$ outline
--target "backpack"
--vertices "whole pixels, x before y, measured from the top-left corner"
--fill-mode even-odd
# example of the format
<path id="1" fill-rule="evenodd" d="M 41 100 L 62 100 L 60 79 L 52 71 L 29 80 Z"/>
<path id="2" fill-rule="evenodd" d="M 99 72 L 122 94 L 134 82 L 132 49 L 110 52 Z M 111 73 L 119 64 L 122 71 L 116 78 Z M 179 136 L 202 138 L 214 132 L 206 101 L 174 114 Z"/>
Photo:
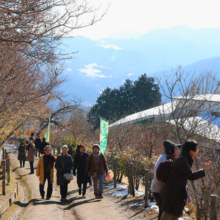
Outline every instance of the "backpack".
<path id="1" fill-rule="evenodd" d="M 166 182 L 168 179 L 171 172 L 171 170 L 173 163 L 173 157 L 172 159 L 168 159 L 164 161 L 161 162 L 158 167 L 156 171 L 156 177 L 158 181 L 162 182 Z"/>

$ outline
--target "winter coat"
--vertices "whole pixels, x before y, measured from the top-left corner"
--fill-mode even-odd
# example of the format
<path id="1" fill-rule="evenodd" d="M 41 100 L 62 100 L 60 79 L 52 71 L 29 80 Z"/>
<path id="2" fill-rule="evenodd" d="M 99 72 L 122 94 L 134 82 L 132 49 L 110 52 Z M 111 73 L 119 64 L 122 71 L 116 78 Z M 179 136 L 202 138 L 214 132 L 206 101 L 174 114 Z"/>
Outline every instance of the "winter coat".
<path id="1" fill-rule="evenodd" d="M 43 185 L 44 181 L 44 174 L 45 176 L 44 169 L 44 154 L 42 154 L 39 159 L 38 162 L 37 167 L 36 176 L 40 177 L 40 184 Z M 53 166 L 50 171 L 50 182 L 53 183 L 54 183 L 54 166 Z M 56 159 L 55 155 L 54 157 L 53 155 L 54 159 L 55 161 Z"/>
<path id="2" fill-rule="evenodd" d="M 71 173 L 71 172 L 73 165 L 72 159 L 71 155 L 67 154 L 66 156 L 63 156 L 63 154 L 59 155 L 58 154 L 57 159 L 55 164 L 55 168 L 57 169 L 57 185 L 59 185 L 63 186 L 65 182 L 66 183 L 70 183 L 70 181 L 65 180 L 63 176 L 66 173 Z"/>
<path id="3" fill-rule="evenodd" d="M 78 152 L 74 157 L 74 163 L 73 174 L 76 175 L 76 168 L 77 170 L 77 183 L 80 184 L 84 183 L 85 182 L 89 182 L 90 179 L 89 178 L 88 174 L 86 172 L 87 160 L 89 156 L 90 155 L 86 152 L 83 152 L 85 153 L 81 156 Z"/>
<path id="4" fill-rule="evenodd" d="M 26 146 L 22 143 L 21 143 L 18 148 L 18 158 L 16 159 L 24 161 L 26 160 Z"/>
<path id="5" fill-rule="evenodd" d="M 205 173 L 203 169 L 193 173 L 191 169 L 193 163 L 193 159 L 192 158 L 188 152 L 183 151 L 179 157 L 174 160 L 170 175 L 168 179 L 164 184 L 160 192 L 159 202 L 158 202 L 160 207 L 162 211 L 165 211 L 177 217 L 178 217 L 182 216 L 182 212 L 184 208 L 187 197 L 186 190 L 187 180 L 196 180 L 205 176 Z"/>
<path id="6" fill-rule="evenodd" d="M 41 145 L 41 141 L 40 138 L 36 138 L 34 142 L 35 144 L 36 149 L 40 149 Z"/>
<path id="7" fill-rule="evenodd" d="M 33 141 L 32 140 L 28 146 L 27 156 L 26 161 L 34 161 L 35 155 L 35 145 Z"/>
<path id="8" fill-rule="evenodd" d="M 108 173 L 108 169 L 107 162 L 105 157 L 101 152 L 99 163 L 99 170 L 98 174 L 101 173 Z M 88 157 L 87 164 L 86 172 L 90 174 L 90 176 L 93 176 L 94 174 L 94 169 L 93 154 L 92 154 Z"/>
<path id="9" fill-rule="evenodd" d="M 162 187 L 162 182 L 158 181 L 156 177 L 156 173 L 158 166 L 159 168 L 160 163 L 166 160 L 167 160 L 167 155 L 165 154 L 163 155 L 161 155 L 158 159 L 155 165 L 154 173 L 154 177 L 151 184 L 151 192 L 155 193 L 159 193 Z"/>
<path id="10" fill-rule="evenodd" d="M 44 152 L 44 150 L 45 146 L 49 145 L 49 143 L 45 141 L 42 141 L 40 147 L 39 148 L 39 152 L 43 154 Z"/>

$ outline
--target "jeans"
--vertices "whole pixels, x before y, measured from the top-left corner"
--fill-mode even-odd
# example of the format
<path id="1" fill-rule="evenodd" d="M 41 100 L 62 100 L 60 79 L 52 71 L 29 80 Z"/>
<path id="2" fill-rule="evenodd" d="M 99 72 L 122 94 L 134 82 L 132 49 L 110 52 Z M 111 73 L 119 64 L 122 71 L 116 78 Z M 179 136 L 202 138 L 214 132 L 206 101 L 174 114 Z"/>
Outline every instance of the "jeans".
<path id="1" fill-rule="evenodd" d="M 175 216 L 168 213 L 164 211 L 163 210 L 162 215 L 160 220 L 178 220 L 178 217 Z"/>
<path id="2" fill-rule="evenodd" d="M 50 198 L 51 197 L 53 189 L 53 186 L 51 182 L 50 181 L 50 175 L 49 174 L 44 177 L 44 182 L 42 186 L 40 183 L 39 187 L 40 189 L 40 193 L 43 198 L 45 194 L 44 187 L 46 179 L 47 179 L 48 185 L 47 192 L 47 196 L 45 197 Z"/>
<path id="3" fill-rule="evenodd" d="M 94 193 L 95 195 L 99 195 L 103 193 L 104 183 L 105 174 L 97 174 L 97 175 L 96 177 L 92 177 L 94 186 Z M 99 184 L 99 188 L 98 186 Z"/>
<path id="4" fill-rule="evenodd" d="M 62 199 L 66 199 L 68 188 L 68 183 L 64 183 L 64 185 L 60 185 L 60 191 L 61 197 Z"/>
<path id="5" fill-rule="evenodd" d="M 34 168 L 33 164 L 34 162 L 33 161 L 29 161 L 30 165 L 31 172 L 33 175 L 34 171 Z"/>
<path id="6" fill-rule="evenodd" d="M 153 193 L 153 195 L 157 203 L 158 204 L 159 197 L 159 193 Z M 158 219 L 159 220 L 161 219 L 162 211 L 159 206 L 158 206 L 159 210 Z"/>

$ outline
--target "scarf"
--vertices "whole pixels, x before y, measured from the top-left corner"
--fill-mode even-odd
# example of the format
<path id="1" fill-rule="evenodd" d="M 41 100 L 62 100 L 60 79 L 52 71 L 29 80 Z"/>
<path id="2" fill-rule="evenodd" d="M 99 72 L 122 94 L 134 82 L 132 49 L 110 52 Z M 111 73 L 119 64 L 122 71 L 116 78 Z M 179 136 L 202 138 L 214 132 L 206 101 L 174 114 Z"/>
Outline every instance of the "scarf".
<path id="1" fill-rule="evenodd" d="M 55 160 L 55 159 L 52 153 L 50 155 L 46 155 L 44 152 L 44 156 L 48 161 L 47 171 L 48 171 L 53 168 Z"/>

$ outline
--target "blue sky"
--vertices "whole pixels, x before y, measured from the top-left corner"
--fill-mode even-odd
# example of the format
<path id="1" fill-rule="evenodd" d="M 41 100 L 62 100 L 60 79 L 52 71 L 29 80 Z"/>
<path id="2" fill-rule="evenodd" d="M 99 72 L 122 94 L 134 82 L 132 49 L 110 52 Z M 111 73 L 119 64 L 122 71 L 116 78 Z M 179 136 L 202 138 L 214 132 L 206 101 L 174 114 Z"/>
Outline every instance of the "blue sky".
<path id="1" fill-rule="evenodd" d="M 90 27 L 74 31 L 73 35 L 82 35 L 94 39 L 98 39 L 106 37 L 115 32 L 125 29 L 133 29 L 145 33 L 151 30 L 159 28 L 168 28 L 180 25 L 185 25 L 194 29 L 203 28 L 220 28 L 220 15 L 219 10 L 220 4 L 220 0 L 103 0 L 92 0 L 88 3 L 97 6 L 101 4 L 102 6 L 99 12 L 103 12 L 110 2 L 111 5 L 103 20 Z"/>

